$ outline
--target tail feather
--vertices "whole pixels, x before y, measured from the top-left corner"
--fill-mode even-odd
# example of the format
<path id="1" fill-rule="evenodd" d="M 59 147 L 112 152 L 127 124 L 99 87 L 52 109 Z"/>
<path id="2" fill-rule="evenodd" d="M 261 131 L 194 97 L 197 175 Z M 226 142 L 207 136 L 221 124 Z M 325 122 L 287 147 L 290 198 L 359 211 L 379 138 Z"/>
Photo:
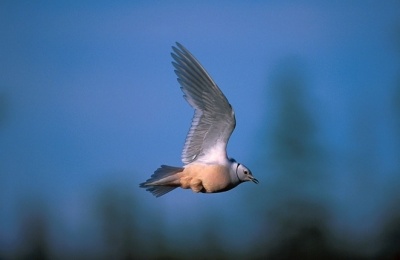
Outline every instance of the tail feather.
<path id="1" fill-rule="evenodd" d="M 159 197 L 173 190 L 179 186 L 171 184 L 167 182 L 163 183 L 161 180 L 168 177 L 180 172 L 183 171 L 183 167 L 176 167 L 164 165 L 161 165 L 147 181 L 140 184 L 139 186 L 142 188 L 146 188 L 147 191 L 151 192 L 154 196 Z"/>
<path id="2" fill-rule="evenodd" d="M 176 186 L 147 186 L 142 188 L 146 188 L 147 191 L 151 192 L 154 196 L 159 197 L 177 188 Z"/>

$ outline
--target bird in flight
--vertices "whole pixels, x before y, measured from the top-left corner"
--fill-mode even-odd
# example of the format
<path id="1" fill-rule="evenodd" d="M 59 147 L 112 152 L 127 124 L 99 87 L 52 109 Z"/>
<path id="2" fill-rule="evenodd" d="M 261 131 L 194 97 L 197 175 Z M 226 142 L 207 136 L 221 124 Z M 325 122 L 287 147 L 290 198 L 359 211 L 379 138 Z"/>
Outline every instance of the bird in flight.
<path id="1" fill-rule="evenodd" d="M 222 92 L 196 58 L 181 44 L 176 43 L 171 54 L 174 60 L 172 63 L 186 101 L 195 109 L 191 126 L 184 145 L 181 158 L 184 166 L 180 167 L 161 165 L 148 180 L 140 184 L 140 187 L 145 189 L 157 197 L 161 196 L 179 187 L 186 189 L 191 189 L 195 192 L 210 193 L 224 192 L 233 188 L 243 182 L 252 181 L 257 185 L 258 181 L 247 167 L 231 158 L 227 157 L 226 146 L 236 124 L 235 115 L 232 107 Z"/>

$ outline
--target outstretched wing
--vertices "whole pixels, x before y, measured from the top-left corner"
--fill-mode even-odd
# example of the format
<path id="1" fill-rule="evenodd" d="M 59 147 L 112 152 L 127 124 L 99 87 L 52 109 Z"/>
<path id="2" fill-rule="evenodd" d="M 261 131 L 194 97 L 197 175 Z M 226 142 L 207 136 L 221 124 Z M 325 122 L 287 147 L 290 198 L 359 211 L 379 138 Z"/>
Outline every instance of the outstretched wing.
<path id="1" fill-rule="evenodd" d="M 191 127 L 187 136 L 182 154 L 182 160 L 185 165 L 197 160 L 210 163 L 222 161 L 227 157 L 226 152 L 227 143 L 235 127 L 236 122 L 233 109 L 224 95 L 206 71 L 190 52 L 180 44 L 176 43 L 177 47 L 172 46 L 174 53 L 170 53 L 175 61 L 172 63 L 175 68 L 175 72 L 177 76 L 186 100 L 195 110 L 194 117 L 193 116 Z"/>

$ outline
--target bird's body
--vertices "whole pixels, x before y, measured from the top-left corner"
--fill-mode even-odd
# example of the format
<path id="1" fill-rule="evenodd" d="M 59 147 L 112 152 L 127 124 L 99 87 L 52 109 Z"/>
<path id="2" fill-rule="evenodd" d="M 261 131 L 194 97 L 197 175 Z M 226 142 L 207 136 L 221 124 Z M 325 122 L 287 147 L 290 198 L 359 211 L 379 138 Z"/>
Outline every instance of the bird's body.
<path id="1" fill-rule="evenodd" d="M 229 168 L 223 165 L 213 164 L 215 165 L 210 165 L 195 163 L 187 165 L 184 169 L 183 174 L 186 177 L 183 177 L 181 182 L 182 188 L 190 187 L 193 191 L 198 192 L 212 193 L 224 191 L 228 190 L 239 184 L 239 180 L 236 181 L 232 179 L 229 173 Z"/>
<path id="2" fill-rule="evenodd" d="M 227 157 L 226 149 L 227 143 L 235 127 L 236 122 L 233 109 L 224 95 L 205 70 L 189 51 L 177 42 L 178 49 L 174 46 L 172 56 L 175 61 L 173 65 L 186 100 L 195 110 L 192 125 L 187 136 L 182 154 L 183 167 L 176 167 L 163 165 L 154 172 L 150 179 L 139 185 L 158 197 L 178 187 L 186 189 L 191 188 L 194 192 L 213 193 L 226 191 L 235 187 L 242 182 L 249 181 L 258 182 L 245 166 Z"/>
<path id="3" fill-rule="evenodd" d="M 181 167 L 181 171 L 174 174 L 158 180 L 148 183 L 150 185 L 172 185 L 186 189 L 191 189 L 196 192 L 213 193 L 229 189 L 232 185 L 229 184 L 233 182 L 230 177 L 228 168 L 222 165 L 216 165 L 218 164 L 211 165 L 196 163 L 192 163 L 182 168 Z"/>

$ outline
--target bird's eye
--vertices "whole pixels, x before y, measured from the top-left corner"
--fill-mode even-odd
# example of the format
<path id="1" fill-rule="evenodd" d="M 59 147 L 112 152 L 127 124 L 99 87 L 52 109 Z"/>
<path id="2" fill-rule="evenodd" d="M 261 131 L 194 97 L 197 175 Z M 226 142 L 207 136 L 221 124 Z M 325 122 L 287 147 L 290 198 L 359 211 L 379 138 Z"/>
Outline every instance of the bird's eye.
<path id="1" fill-rule="evenodd" d="M 248 174 L 248 171 L 246 170 L 245 169 L 244 174 Z"/>

